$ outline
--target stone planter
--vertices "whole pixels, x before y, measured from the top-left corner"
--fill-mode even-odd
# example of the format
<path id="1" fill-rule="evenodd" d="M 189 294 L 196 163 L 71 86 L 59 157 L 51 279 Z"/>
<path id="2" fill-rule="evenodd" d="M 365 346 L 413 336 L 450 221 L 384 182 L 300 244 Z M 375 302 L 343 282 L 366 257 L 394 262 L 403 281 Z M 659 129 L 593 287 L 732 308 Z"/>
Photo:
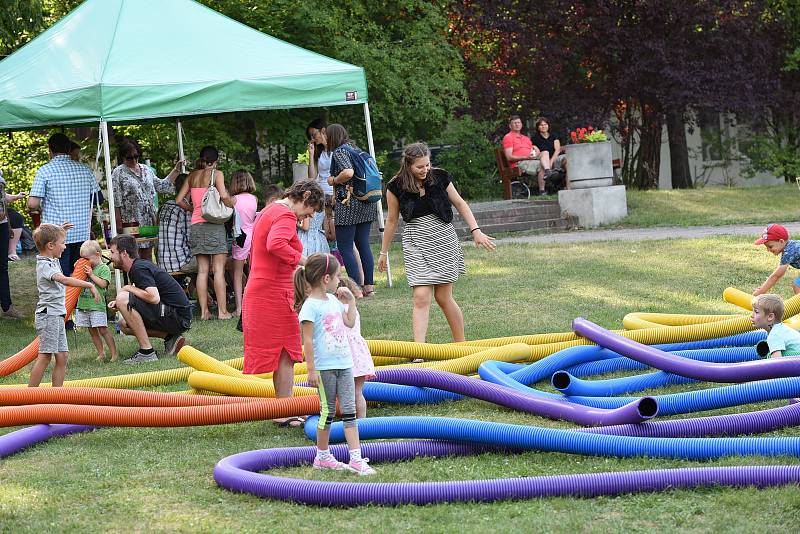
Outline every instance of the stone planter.
<path id="1" fill-rule="evenodd" d="M 567 170 L 571 189 L 582 189 L 586 188 L 610 186 L 613 182 L 612 151 L 610 142 L 598 142 L 596 143 L 586 143 L 570 144 L 565 147 L 567 163 Z"/>
<path id="2" fill-rule="evenodd" d="M 308 164 L 296 163 L 296 162 L 292 164 L 293 179 L 293 183 L 302 180 L 308 180 Z"/>

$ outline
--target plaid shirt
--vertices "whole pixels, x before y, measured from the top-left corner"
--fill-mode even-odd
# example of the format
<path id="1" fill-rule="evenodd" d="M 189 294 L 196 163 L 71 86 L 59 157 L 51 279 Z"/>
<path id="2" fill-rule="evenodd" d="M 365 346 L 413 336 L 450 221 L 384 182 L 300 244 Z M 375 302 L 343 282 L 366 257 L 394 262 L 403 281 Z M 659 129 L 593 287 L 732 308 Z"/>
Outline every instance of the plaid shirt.
<path id="1" fill-rule="evenodd" d="M 87 241 L 90 236 L 90 227 L 92 212 L 92 195 L 100 190 L 93 174 L 87 166 L 72 160 L 66 155 L 58 154 L 36 172 L 29 195 L 33 197 L 41 198 L 43 202 L 41 222 L 59 225 L 68 220 L 75 226 L 67 232 L 66 244 Z"/>
<path id="2" fill-rule="evenodd" d="M 158 254 L 158 264 L 169 273 L 178 272 L 191 260 L 191 256 L 188 241 L 190 225 L 190 213 L 184 210 L 173 201 L 167 201 L 160 208 L 158 213 L 159 229 Z"/>

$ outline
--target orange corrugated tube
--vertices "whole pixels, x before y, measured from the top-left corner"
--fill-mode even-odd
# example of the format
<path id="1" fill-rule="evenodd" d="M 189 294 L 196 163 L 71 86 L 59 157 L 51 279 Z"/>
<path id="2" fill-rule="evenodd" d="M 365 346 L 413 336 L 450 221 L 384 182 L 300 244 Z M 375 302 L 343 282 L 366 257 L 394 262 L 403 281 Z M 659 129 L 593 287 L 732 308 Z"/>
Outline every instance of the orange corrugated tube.
<path id="1" fill-rule="evenodd" d="M 0 407 L 0 427 L 5 427 L 36 424 L 76 424 L 101 426 L 152 427 L 168 427 L 224 424 L 249 421 L 258 421 L 284 417 L 319 413 L 319 396 L 306 396 L 281 399 L 255 399 L 249 402 L 237 402 L 232 404 L 176 407 L 137 407 L 91 406 L 64 404 L 46 404 Z"/>
<path id="2" fill-rule="evenodd" d="M 15 354 L 0 362 L 0 376 L 6 376 L 15 372 L 35 360 L 38 354 L 39 343 L 39 339 L 37 336 L 30 344 Z M 65 321 L 71 314 L 75 307 L 82 288 L 68 286 L 66 289 L 66 312 Z M 75 265 L 72 276 L 85 281 L 87 277 L 83 270 L 83 266 L 89 264 L 88 260 L 81 258 Z"/>
<path id="3" fill-rule="evenodd" d="M 175 407 L 232 404 L 257 400 L 252 397 L 235 397 L 203 395 L 190 395 L 175 393 L 154 392 L 133 390 L 121 390 L 101 388 L 76 388 L 62 387 L 45 389 L 37 388 L 19 387 L 0 391 L 0 406 L 13 406 L 43 404 L 97 405 L 108 406 L 147 407 Z"/>

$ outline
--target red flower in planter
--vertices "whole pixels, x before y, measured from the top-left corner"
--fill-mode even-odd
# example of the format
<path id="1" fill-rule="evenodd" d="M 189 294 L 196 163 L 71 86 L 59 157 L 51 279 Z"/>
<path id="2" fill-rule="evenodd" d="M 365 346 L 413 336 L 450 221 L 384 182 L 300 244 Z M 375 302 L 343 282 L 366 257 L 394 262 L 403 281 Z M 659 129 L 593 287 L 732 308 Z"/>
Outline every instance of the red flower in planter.
<path id="1" fill-rule="evenodd" d="M 573 143 L 598 142 L 603 142 L 608 140 L 606 134 L 601 130 L 596 130 L 590 125 L 587 127 L 578 127 L 570 133 L 570 137 Z"/>

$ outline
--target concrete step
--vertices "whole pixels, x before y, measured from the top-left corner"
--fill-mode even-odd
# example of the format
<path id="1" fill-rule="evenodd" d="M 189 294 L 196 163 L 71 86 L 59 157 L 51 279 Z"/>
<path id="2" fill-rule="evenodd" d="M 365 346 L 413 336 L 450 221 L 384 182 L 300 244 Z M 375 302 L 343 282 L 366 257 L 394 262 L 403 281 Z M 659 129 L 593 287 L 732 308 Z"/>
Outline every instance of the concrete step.
<path id="1" fill-rule="evenodd" d="M 489 235 L 525 231 L 564 231 L 575 225 L 576 221 L 571 218 L 562 218 L 558 200 L 513 200 L 509 201 L 494 201 L 469 204 L 479 226 Z M 470 228 L 454 209 L 453 225 L 458 236 L 462 239 L 470 239 Z M 379 242 L 381 238 L 375 223 L 370 236 L 371 242 Z M 400 219 L 393 241 L 400 241 L 404 225 Z"/>

